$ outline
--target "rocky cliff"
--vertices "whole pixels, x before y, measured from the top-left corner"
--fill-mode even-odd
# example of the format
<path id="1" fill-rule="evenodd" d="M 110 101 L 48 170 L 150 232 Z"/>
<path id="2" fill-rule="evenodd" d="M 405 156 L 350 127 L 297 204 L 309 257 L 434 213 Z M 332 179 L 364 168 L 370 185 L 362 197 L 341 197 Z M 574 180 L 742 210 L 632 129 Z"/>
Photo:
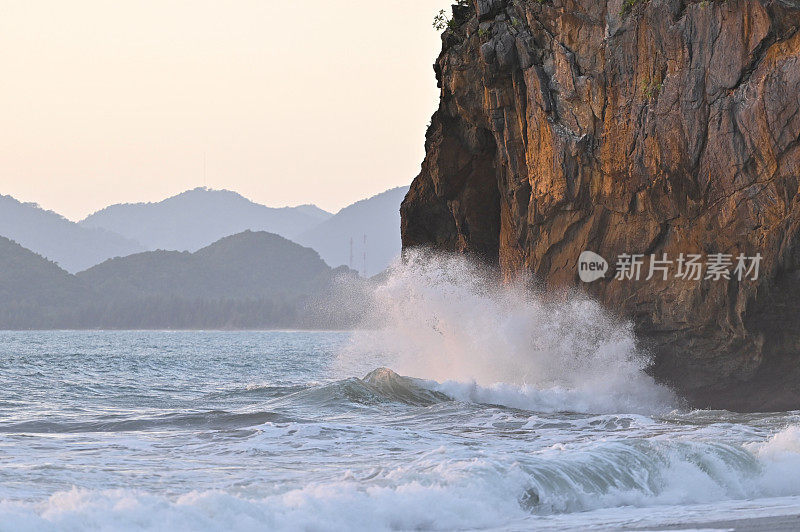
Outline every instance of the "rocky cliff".
<path id="1" fill-rule="evenodd" d="M 471 0 L 453 8 L 453 19 L 443 35 L 443 51 L 434 66 L 442 97 L 426 137 L 426 159 L 401 208 L 404 248 L 422 245 L 473 254 L 497 265 L 507 277 L 528 271 L 548 287 L 578 286 L 636 324 L 638 336 L 654 356 L 653 374 L 679 389 L 694 405 L 739 410 L 800 409 L 800 25 L 800 3 L 796 0 L 541 0 Z M 682 254 L 761 256 L 759 278 L 679 279 L 671 272 L 665 281 L 660 274 L 645 281 L 651 255 L 665 255 L 674 260 Z M 594 283 L 580 283 L 576 264 L 583 249 L 597 252 L 610 262 L 610 272 Z M 615 279 L 615 263 L 620 254 L 644 255 L 643 275 L 640 281 Z"/>

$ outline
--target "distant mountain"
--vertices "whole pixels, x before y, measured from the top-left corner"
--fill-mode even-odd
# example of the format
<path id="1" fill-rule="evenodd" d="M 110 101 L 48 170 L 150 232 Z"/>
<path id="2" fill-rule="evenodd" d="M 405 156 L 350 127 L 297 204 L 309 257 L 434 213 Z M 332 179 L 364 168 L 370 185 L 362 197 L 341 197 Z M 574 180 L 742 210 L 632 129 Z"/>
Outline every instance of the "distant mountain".
<path id="1" fill-rule="evenodd" d="M 356 277 L 344 269 L 334 270 L 324 263 L 316 252 L 271 233 L 246 231 L 223 239 L 196 252 L 152 251 L 110 260 L 80 273 L 75 277 L 96 292 L 95 303 L 83 320 L 92 327 L 109 328 L 273 328 L 277 327 L 334 328 L 352 326 L 357 316 L 331 295 L 340 277 Z"/>
<path id="2" fill-rule="evenodd" d="M 0 328 L 51 328 L 68 327 L 74 324 L 69 320 L 64 318 L 77 306 L 83 304 L 86 299 L 87 289 L 83 283 L 54 263 L 6 238 L 0 236 Z"/>
<path id="3" fill-rule="evenodd" d="M 315 205 L 311 204 L 306 204 L 290 208 L 314 218 L 319 222 L 325 221 L 333 216 L 333 214 L 320 208 Z"/>
<path id="4" fill-rule="evenodd" d="M 323 259 L 331 266 L 350 265 L 350 243 L 352 238 L 353 246 L 353 268 L 363 272 L 364 254 L 366 250 L 366 275 L 370 276 L 380 273 L 399 255 L 401 249 L 399 208 L 402 201 L 408 191 L 408 187 L 398 187 L 353 204 L 339 211 L 336 215 L 299 235 L 295 240 L 318 251 Z M 363 241 L 366 234 L 366 247 Z"/>
<path id="5" fill-rule="evenodd" d="M 271 208 L 255 203 L 232 191 L 197 188 L 155 203 L 119 204 L 110 206 L 89 216 L 79 223 L 84 227 L 106 229 L 136 240 L 151 250 L 159 249 L 185 251 L 195 251 L 220 239 L 246 230 L 267 231 L 291 238 L 330 218 L 331 214 L 312 205 L 305 205 L 297 207 Z"/>
<path id="6" fill-rule="evenodd" d="M 103 229 L 83 227 L 51 211 L 47 211 L 34 204 L 21 202 L 10 196 L 0 195 L 0 235 L 15 241 L 25 248 L 32 250 L 55 262 L 67 271 L 76 272 L 101 262 L 109 258 L 139 252 L 145 249 L 140 243 Z"/>
<path id="7" fill-rule="evenodd" d="M 153 251 L 112 259 L 76 275 L 69 274 L 53 263 L 7 239 L 0 237 L 0 329 L 61 328 L 152 329 L 299 328 L 344 328 L 354 326 L 361 314 L 357 291 L 365 286 L 355 273 L 344 268 L 332 269 L 313 251 L 274 234 L 248 231 L 221 240 L 196 252 Z"/>
<path id="8" fill-rule="evenodd" d="M 265 232 L 247 231 L 222 239 L 194 253 L 162 250 L 142 253 L 109 260 L 80 273 L 76 277 L 112 299 L 148 296 L 172 296 L 193 299 L 250 299 L 275 296 L 292 297 L 311 295 L 320 291 L 329 282 L 332 270 L 314 250 L 300 246 L 278 235 Z"/>

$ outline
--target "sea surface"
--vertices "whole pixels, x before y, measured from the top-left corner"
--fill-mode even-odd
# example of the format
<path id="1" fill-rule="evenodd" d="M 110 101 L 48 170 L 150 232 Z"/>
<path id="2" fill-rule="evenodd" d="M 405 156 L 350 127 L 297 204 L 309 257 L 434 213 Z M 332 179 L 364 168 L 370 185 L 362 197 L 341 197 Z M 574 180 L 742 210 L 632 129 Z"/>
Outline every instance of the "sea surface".
<path id="1" fill-rule="evenodd" d="M 259 332 L 0 332 L 0 530 L 496 530 L 652 528 L 668 524 L 800 513 L 800 412 L 740 415 L 722 411 L 693 411 L 669 405 L 646 412 L 601 398 L 578 405 L 569 391 L 510 384 L 410 378 L 373 364 L 382 355 L 356 356 L 352 352 L 370 349 L 359 333 Z"/>

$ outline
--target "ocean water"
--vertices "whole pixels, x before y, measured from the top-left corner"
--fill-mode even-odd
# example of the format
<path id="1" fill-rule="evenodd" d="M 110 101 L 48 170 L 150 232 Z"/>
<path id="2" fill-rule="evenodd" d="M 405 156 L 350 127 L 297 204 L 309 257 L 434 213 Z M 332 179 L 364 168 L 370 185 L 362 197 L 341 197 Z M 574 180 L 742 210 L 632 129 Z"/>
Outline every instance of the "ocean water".
<path id="1" fill-rule="evenodd" d="M 596 303 L 574 295 L 549 300 L 514 287 L 493 288 L 471 267 L 454 263 L 435 268 L 418 266 L 393 275 L 376 291 L 373 329 L 354 332 L 0 332 L 0 530 L 527 530 L 652 529 L 668 524 L 800 513 L 800 412 L 753 414 L 691 410 L 646 375 L 647 354 L 638 352 L 629 325 L 614 322 Z"/>

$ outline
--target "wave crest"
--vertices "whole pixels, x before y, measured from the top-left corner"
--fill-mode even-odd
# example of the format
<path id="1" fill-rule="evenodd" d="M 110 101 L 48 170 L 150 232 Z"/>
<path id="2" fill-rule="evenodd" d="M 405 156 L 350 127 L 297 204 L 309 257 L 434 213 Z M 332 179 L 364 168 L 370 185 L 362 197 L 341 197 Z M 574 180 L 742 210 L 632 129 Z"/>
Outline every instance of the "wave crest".
<path id="1" fill-rule="evenodd" d="M 366 485 L 347 478 L 312 483 L 280 493 L 257 496 L 210 491 L 186 493 L 175 497 L 156 496 L 130 490 L 74 490 L 59 492 L 42 502 L 0 500 L 0 521 L 14 530 L 85 529 L 133 529 L 160 530 L 166 525 L 175 530 L 261 529 L 282 530 L 314 529 L 337 530 L 367 529 L 374 530 L 443 530 L 518 525 L 518 529 L 585 529 L 580 523 L 597 525 L 597 517 L 604 517 L 609 527 L 634 524 L 630 514 L 594 513 L 621 506 L 643 508 L 638 524 L 660 522 L 649 517 L 660 513 L 662 524 L 672 522 L 691 505 L 717 503 L 715 507 L 697 506 L 704 511 L 695 517 L 698 522 L 711 519 L 705 512 L 716 508 L 722 517 L 730 518 L 718 501 L 734 501 L 728 509 L 745 508 L 745 500 L 763 497 L 789 497 L 800 493 L 797 480 L 800 467 L 797 452 L 784 448 L 779 459 L 770 453 L 800 431 L 793 425 L 765 442 L 743 447 L 711 442 L 655 440 L 608 441 L 564 449 L 551 449 L 515 458 L 483 457 L 466 460 L 454 458 L 446 448 L 433 449 L 400 466 L 380 472 Z M 761 509 L 772 503 L 767 498 L 752 504 Z M 792 498 L 790 509 L 796 509 L 797 498 Z"/>
<path id="2" fill-rule="evenodd" d="M 372 311 L 368 330 L 357 331 L 339 360 L 347 371 L 363 371 L 366 365 L 385 365 L 402 374 L 436 381 L 472 385 L 472 389 L 449 384 L 442 391 L 473 400 L 546 411 L 610 412 L 615 411 L 651 413 L 671 409 L 675 401 L 673 394 L 644 373 L 650 359 L 637 348 L 631 324 L 619 321 L 595 302 L 577 293 L 546 294 L 529 288 L 524 282 L 499 283 L 493 273 L 461 256 L 412 255 L 404 264 L 398 265 L 374 291 Z"/>

